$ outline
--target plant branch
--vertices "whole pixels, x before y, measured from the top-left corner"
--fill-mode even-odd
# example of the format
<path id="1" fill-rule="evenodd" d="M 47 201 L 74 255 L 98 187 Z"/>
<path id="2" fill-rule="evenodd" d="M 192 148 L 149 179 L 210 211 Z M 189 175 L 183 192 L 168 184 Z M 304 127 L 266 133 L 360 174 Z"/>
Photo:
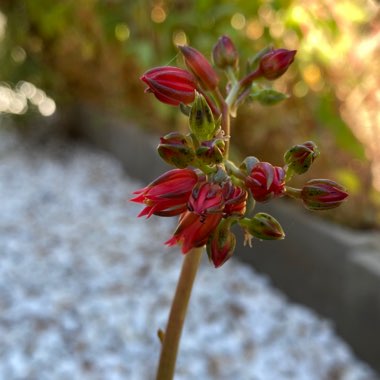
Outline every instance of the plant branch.
<path id="1" fill-rule="evenodd" d="M 193 285 L 200 262 L 202 256 L 203 248 L 195 248 L 186 254 L 172 304 L 169 316 L 167 327 L 163 338 L 161 354 L 157 373 L 156 380 L 172 380 L 174 376 L 177 355 L 182 329 L 184 323 Z"/>

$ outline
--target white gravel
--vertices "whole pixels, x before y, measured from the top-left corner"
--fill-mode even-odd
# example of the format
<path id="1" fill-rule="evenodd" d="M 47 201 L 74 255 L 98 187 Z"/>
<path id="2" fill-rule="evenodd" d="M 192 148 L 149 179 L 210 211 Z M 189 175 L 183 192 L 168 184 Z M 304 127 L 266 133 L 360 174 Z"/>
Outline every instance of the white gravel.
<path id="1" fill-rule="evenodd" d="M 58 139 L 37 143 L 21 139 L 13 132 L 2 127 L 0 136 L 0 380 L 153 380 L 160 346 L 156 334 L 157 328 L 164 328 L 182 259 L 179 249 L 167 248 L 162 244 L 170 236 L 174 221 L 162 218 L 136 219 L 140 207 L 127 201 L 132 191 L 142 186 L 125 176 L 119 163 L 105 154 L 84 146 L 67 144 Z M 335 335 L 331 324 L 303 306 L 292 304 L 278 291 L 272 288 L 268 279 L 233 259 L 217 271 L 204 259 L 198 275 L 183 336 L 176 380 L 368 380 L 376 378 L 369 368 L 354 358 L 348 346 Z"/>

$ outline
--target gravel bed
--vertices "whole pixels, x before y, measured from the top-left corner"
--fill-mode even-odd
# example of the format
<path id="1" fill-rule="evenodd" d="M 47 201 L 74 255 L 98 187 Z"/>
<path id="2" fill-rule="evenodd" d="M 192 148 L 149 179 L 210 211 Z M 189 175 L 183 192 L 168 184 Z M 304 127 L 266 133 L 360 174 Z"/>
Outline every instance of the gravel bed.
<path id="1" fill-rule="evenodd" d="M 164 247 L 163 243 L 173 231 L 174 221 L 162 218 L 136 219 L 140 207 L 127 201 L 132 191 L 142 186 L 126 176 L 118 162 L 104 153 L 84 145 L 67 143 L 57 138 L 44 140 L 23 139 L 15 132 L 2 127 L 0 136 L 0 380 L 153 380 L 160 347 L 156 334 L 157 328 L 164 328 L 182 259 L 179 249 Z M 305 307 L 289 302 L 283 294 L 271 286 L 269 279 L 234 259 L 216 271 L 204 258 L 197 279 L 183 336 L 176 380 L 370 380 L 378 378 L 367 366 L 355 358 L 346 343 L 335 335 L 332 324 Z"/>

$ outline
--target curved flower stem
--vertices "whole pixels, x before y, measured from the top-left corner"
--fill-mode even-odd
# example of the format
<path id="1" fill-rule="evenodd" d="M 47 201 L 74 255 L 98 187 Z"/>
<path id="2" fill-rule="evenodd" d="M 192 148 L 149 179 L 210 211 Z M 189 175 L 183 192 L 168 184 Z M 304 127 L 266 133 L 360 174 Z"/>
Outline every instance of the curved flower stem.
<path id="1" fill-rule="evenodd" d="M 218 88 L 216 88 L 214 92 L 215 96 L 219 103 L 222 111 L 221 114 L 221 125 L 222 129 L 224 132 L 224 136 L 226 137 L 225 146 L 225 157 L 228 158 L 229 152 L 230 129 L 230 127 L 229 105 L 228 104 L 224 99 Z"/>
<path id="2" fill-rule="evenodd" d="M 203 248 L 195 248 L 186 254 L 183 264 L 169 316 L 167 327 L 164 335 L 158 370 L 157 371 L 156 380 L 172 380 L 174 376 L 177 355 L 183 324 L 185 319 L 193 285 L 200 262 L 202 254 Z"/>

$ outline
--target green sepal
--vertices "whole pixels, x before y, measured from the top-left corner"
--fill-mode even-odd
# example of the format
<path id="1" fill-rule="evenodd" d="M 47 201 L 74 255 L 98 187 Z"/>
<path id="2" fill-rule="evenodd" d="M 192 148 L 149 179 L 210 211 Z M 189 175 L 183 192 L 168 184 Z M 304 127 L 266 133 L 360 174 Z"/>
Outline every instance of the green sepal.
<path id="1" fill-rule="evenodd" d="M 250 174 L 253 168 L 256 164 L 260 162 L 259 159 L 253 156 L 249 156 L 244 159 L 244 161 L 240 164 L 239 168 L 244 171 L 245 171 L 247 175 L 251 175 Z"/>

